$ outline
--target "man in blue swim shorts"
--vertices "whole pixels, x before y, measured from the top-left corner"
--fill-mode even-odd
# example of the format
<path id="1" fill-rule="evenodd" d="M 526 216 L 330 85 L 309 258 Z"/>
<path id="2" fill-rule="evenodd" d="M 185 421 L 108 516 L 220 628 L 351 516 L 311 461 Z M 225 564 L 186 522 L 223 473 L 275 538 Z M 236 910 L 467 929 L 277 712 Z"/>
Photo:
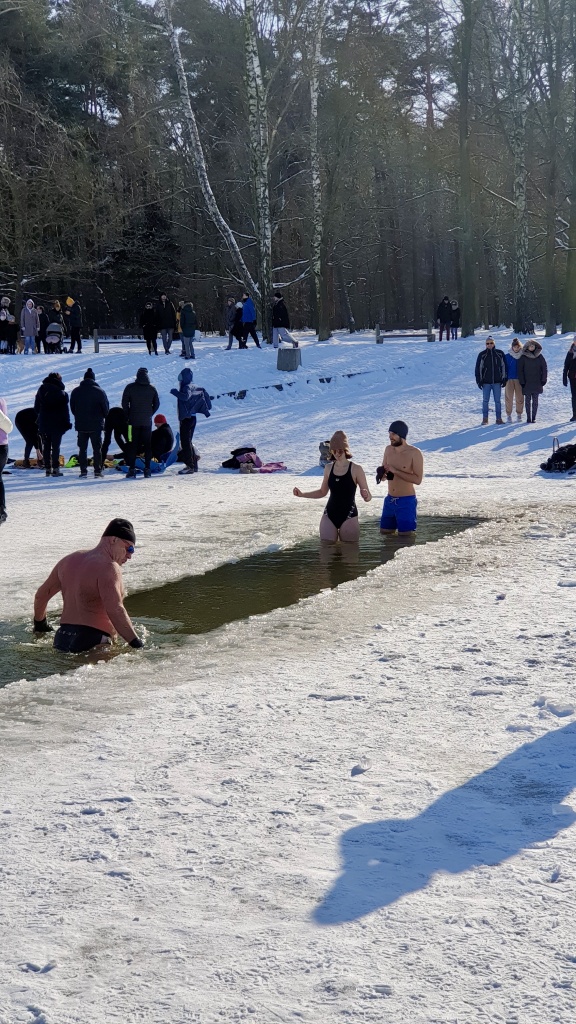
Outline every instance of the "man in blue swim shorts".
<path id="1" fill-rule="evenodd" d="M 379 472 L 379 477 L 386 476 L 388 484 L 388 495 L 385 497 L 380 525 L 381 534 L 391 534 L 397 531 L 399 535 L 414 534 L 417 527 L 417 501 L 414 487 L 422 482 L 423 474 L 423 457 L 421 451 L 407 443 L 408 428 L 405 422 L 396 419 L 390 424 L 389 431 L 390 442 L 384 451 L 383 464 Z"/>

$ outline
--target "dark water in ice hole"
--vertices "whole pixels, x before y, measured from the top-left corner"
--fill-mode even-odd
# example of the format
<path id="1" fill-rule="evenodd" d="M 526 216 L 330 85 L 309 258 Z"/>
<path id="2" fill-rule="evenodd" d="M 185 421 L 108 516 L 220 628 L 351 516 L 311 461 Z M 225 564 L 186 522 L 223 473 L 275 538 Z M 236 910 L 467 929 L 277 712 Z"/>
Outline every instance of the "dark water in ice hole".
<path id="1" fill-rule="evenodd" d="M 310 538 L 290 548 L 264 552 L 233 562 L 226 563 L 202 575 L 189 576 L 176 582 L 133 594 L 126 599 L 126 607 L 136 624 L 144 625 L 148 631 L 147 644 L 158 650 L 178 642 L 178 636 L 206 633 L 227 623 L 266 613 L 276 608 L 290 606 L 325 589 L 331 589 L 363 575 L 393 558 L 395 553 L 407 544 L 429 543 L 473 527 L 481 521 L 478 517 L 419 516 L 416 541 L 380 536 L 376 519 L 364 520 L 361 524 L 359 545 L 322 545 L 317 537 Z M 85 664 L 109 659 L 126 650 L 123 643 L 109 653 L 78 656 L 64 655 L 54 651 L 51 637 L 35 638 L 28 623 L 0 623 L 0 687 L 23 678 L 31 680 L 47 675 L 71 671 Z"/>

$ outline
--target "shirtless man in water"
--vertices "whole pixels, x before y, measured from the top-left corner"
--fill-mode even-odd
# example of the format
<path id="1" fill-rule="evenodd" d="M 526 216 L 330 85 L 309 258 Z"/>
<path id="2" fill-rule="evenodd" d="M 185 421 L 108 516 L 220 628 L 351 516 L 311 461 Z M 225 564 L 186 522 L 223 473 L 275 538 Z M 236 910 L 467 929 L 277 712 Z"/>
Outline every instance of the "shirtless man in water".
<path id="1" fill-rule="evenodd" d="M 135 549 L 135 533 L 132 525 L 128 520 L 117 518 L 110 522 L 96 547 L 90 550 L 74 552 L 60 560 L 36 593 L 34 603 L 34 632 L 39 633 L 51 632 L 52 628 L 46 621 L 47 604 L 57 593 L 62 592 L 63 604 L 60 626 L 55 634 L 54 646 L 57 650 L 70 653 L 80 653 L 111 643 L 117 632 L 133 648 L 143 648 L 143 643 L 137 636 L 123 604 L 124 594 L 122 580 L 121 566 L 130 559 Z"/>
<path id="2" fill-rule="evenodd" d="M 414 486 L 422 483 L 423 473 L 423 457 L 420 450 L 408 444 L 406 440 L 408 428 L 404 421 L 396 420 L 389 427 L 390 442 L 384 451 L 383 462 L 383 469 L 388 481 L 388 493 L 384 502 L 380 528 L 382 534 L 391 534 L 397 530 L 399 535 L 415 534 L 417 523 L 417 501 Z"/>

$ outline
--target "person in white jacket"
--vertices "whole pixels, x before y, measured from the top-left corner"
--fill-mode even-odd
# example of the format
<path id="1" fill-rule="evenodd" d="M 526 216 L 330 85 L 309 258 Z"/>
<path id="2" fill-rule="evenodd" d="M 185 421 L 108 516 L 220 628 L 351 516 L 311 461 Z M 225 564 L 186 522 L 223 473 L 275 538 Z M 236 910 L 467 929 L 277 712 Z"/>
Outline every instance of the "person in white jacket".
<path id="1" fill-rule="evenodd" d="M 12 431 L 13 426 L 7 414 L 7 407 L 5 399 L 0 397 L 0 524 L 6 522 L 7 517 L 5 501 L 5 489 L 2 477 L 2 474 L 8 458 L 8 434 Z"/>

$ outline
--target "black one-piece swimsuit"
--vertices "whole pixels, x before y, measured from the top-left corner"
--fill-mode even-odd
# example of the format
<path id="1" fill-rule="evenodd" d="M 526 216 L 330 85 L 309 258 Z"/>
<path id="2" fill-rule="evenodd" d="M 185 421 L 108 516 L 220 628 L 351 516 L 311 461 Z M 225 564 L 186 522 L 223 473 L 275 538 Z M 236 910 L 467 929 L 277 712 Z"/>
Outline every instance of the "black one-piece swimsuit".
<path id="1" fill-rule="evenodd" d="M 352 477 L 352 463 L 350 463 L 346 473 L 339 476 L 335 474 L 333 464 L 328 480 L 330 496 L 324 512 L 338 530 L 346 520 L 358 517 L 358 512 L 355 502 L 355 495 L 357 486 Z"/>

